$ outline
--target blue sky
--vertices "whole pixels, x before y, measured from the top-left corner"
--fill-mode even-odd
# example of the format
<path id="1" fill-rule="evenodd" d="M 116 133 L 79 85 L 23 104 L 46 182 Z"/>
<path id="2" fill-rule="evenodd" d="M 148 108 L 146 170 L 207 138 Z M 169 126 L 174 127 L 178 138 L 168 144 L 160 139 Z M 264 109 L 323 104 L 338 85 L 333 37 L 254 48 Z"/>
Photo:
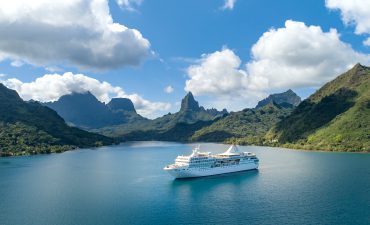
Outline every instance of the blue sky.
<path id="1" fill-rule="evenodd" d="M 88 57 L 92 54 L 83 55 L 79 58 L 73 56 L 80 53 L 67 53 L 68 45 L 75 39 L 74 35 L 84 37 L 91 25 L 83 26 L 83 32 L 71 31 L 70 37 L 61 37 L 67 39 L 65 45 L 51 53 L 47 51 L 41 56 L 36 52 L 27 53 L 24 49 L 18 50 L 8 49 L 10 39 L 17 40 L 19 32 L 9 32 L 9 40 L 0 41 L 1 74 L 6 74 L 1 79 L 8 86 L 17 90 L 23 98 L 35 98 L 41 101 L 53 100 L 65 92 L 78 91 L 94 88 L 96 84 L 84 87 L 69 88 L 65 86 L 83 86 L 85 81 L 71 82 L 65 85 L 61 88 L 49 80 L 41 83 L 53 83 L 54 92 L 49 98 L 40 98 L 40 90 L 53 91 L 31 83 L 45 74 L 56 73 L 60 75 L 70 71 L 74 75 L 80 73 L 87 77 L 107 82 L 113 87 L 120 87 L 123 91 L 110 91 L 103 93 L 105 89 L 96 91 L 99 99 L 104 100 L 117 96 L 133 98 L 135 104 L 145 116 L 154 117 L 179 109 L 178 102 L 190 89 L 203 106 L 237 110 L 247 107 L 253 107 L 257 101 L 269 94 L 291 88 L 301 96 L 306 97 L 323 84 L 359 61 L 365 64 L 369 62 L 370 47 L 364 44 L 370 32 L 363 16 L 354 6 L 343 4 L 335 0 L 331 2 L 306 0 L 297 1 L 289 0 L 272 1 L 262 0 L 236 0 L 233 8 L 222 9 L 225 0 L 140 0 L 121 1 L 121 8 L 115 0 L 108 2 L 109 12 L 113 22 L 138 31 L 150 43 L 150 47 L 145 46 L 142 39 L 130 40 L 134 44 L 139 43 L 138 47 L 116 47 L 117 53 L 112 49 L 113 63 L 98 63 L 107 59 L 97 57 L 90 60 L 81 60 L 82 57 Z M 313 75 L 304 75 L 316 68 L 315 62 L 294 68 L 286 62 L 292 63 L 292 59 L 282 60 L 286 65 L 280 69 L 280 59 L 293 55 L 296 64 L 309 61 L 316 56 L 327 63 L 317 67 L 319 71 Z M 50 39 L 63 36 L 55 31 L 50 32 L 46 29 L 53 29 L 63 21 L 63 17 L 51 26 L 41 30 L 42 36 L 31 36 L 28 38 Z M 0 17 L 0 30 L 7 32 L 10 17 L 15 15 L 9 13 L 8 18 Z M 336 29 L 336 34 L 332 34 L 335 44 L 325 52 L 331 28 Z M 306 60 L 304 53 L 294 51 L 295 46 L 303 49 L 307 45 L 308 53 L 314 55 Z M 30 26 L 40 27 L 46 19 L 40 15 Z M 294 42 L 304 37 L 306 31 L 313 34 L 310 41 Z M 135 63 L 128 60 L 118 60 L 119 57 L 135 58 Z M 174 92 L 167 93 L 163 90 L 170 85 Z M 141 52 L 126 56 L 125 51 L 133 52 L 137 50 Z M 52 48 L 59 43 L 56 41 L 44 48 Z M 274 70 L 277 65 L 276 72 L 265 76 L 266 71 Z M 83 10 L 73 15 L 77 19 L 83 14 Z M 250 52 L 255 44 L 259 47 L 254 53 Z M 101 44 L 100 40 L 92 45 L 94 49 Z M 223 74 L 217 74 L 218 65 L 222 68 Z M 268 31 L 275 31 L 269 33 L 263 41 L 261 37 Z M 317 42 L 318 47 L 311 50 L 311 44 Z M 311 26 L 319 27 L 322 31 L 316 32 Z M 126 43 L 128 35 L 118 40 Z M 103 6 L 107 4 L 102 0 L 97 0 Z M 21 27 L 27 26 L 19 19 Z M 288 29 L 287 21 L 293 21 Z M 230 78 L 230 84 L 222 85 Z M 61 3 L 54 8 L 65 6 Z M 23 1 L 15 1 L 17 5 Z M 185 83 L 191 79 L 190 85 Z M 81 10 L 85 6 L 80 4 Z M 30 14 L 37 13 L 30 10 Z M 282 44 L 285 48 L 279 49 Z M 191 67 L 196 68 L 190 72 Z M 280 51 L 279 55 L 273 55 Z"/>

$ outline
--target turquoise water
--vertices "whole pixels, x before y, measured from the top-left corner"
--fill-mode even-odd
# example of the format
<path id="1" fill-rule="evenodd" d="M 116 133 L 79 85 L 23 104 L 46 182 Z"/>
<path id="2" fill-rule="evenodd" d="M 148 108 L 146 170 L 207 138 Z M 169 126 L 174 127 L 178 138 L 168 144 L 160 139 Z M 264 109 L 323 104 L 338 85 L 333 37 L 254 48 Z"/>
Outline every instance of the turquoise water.
<path id="1" fill-rule="evenodd" d="M 0 158 L 0 225 L 36 224 L 72 225 L 85 224 L 262 224 L 370 224 L 370 154 L 359 154 L 297 151 L 263 147 L 241 147 L 242 150 L 255 152 L 260 159 L 260 170 L 217 176 L 184 180 L 175 180 L 162 170 L 165 165 L 173 162 L 174 158 L 180 154 L 190 154 L 193 146 L 176 143 L 154 142 L 139 142 L 110 147 L 106 147 L 95 150 L 81 150 L 49 155 L 9 158 Z M 216 144 L 202 144 L 201 149 L 216 153 L 224 151 L 228 146 Z"/>

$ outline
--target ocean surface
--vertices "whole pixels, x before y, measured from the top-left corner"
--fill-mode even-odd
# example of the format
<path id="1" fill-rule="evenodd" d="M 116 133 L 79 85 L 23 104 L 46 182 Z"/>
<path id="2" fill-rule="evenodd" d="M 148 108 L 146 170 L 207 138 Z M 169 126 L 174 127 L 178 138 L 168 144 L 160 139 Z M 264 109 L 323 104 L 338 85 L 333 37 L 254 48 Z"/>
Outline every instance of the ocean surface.
<path id="1" fill-rule="evenodd" d="M 370 154 L 319 152 L 300 151 L 265 147 L 239 147 L 244 151 L 255 152 L 260 159 L 260 170 L 256 170 L 216 176 L 183 180 L 175 180 L 161 169 L 172 162 L 178 154 L 190 154 L 194 144 L 186 144 L 162 142 L 135 142 L 116 146 L 72 151 L 58 154 L 8 158 L 0 158 L 0 225 L 24 225 L 28 224 L 43 225 L 80 225 L 91 224 L 95 225 L 126 224 L 259 224 L 370 224 Z M 219 153 L 226 150 L 228 146 L 220 144 L 201 144 L 201 150 Z"/>

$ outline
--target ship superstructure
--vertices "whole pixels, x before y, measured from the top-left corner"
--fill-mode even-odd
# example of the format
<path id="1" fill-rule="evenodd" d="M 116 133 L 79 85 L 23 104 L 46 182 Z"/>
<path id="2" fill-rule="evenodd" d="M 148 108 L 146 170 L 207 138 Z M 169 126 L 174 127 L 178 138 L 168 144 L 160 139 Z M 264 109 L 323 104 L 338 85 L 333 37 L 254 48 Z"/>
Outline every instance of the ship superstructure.
<path id="1" fill-rule="evenodd" d="M 199 147 L 194 149 L 191 155 L 185 156 L 178 156 L 175 161 L 175 163 L 167 166 L 163 169 L 176 178 L 185 178 L 207 176 L 240 171 L 248 170 L 257 169 L 259 164 L 259 160 L 254 153 L 246 152 L 240 152 L 238 148 L 233 144 L 228 150 L 223 153 L 219 154 L 212 154 L 209 152 L 200 152 Z"/>

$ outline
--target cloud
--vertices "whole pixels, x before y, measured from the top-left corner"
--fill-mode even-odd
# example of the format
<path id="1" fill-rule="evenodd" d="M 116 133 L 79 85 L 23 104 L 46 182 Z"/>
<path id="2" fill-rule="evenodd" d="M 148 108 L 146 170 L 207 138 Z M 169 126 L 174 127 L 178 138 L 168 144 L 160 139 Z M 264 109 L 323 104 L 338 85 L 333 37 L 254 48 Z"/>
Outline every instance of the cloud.
<path id="1" fill-rule="evenodd" d="M 139 31 L 114 22 L 111 16 L 107 0 L 58 0 L 52 1 L 42 0 L 36 1 L 14 0 L 12 1 L 0 1 L 0 54 L 2 59 L 9 59 L 13 61 L 19 61 L 40 66 L 45 66 L 65 64 L 87 70 L 106 70 L 133 65 L 138 65 L 146 56 L 150 55 L 150 43 Z"/>
<path id="2" fill-rule="evenodd" d="M 136 7 L 142 5 L 140 4 L 144 1 L 142 0 L 116 0 L 117 4 L 121 7 L 119 8 L 129 11 L 136 11 Z"/>
<path id="3" fill-rule="evenodd" d="M 353 0 L 349 1 L 337 0 L 326 0 L 326 7 L 333 10 L 340 10 L 341 14 L 342 20 L 346 25 L 355 25 L 355 34 L 365 34 L 370 35 L 370 1 L 366 0 Z M 370 46 L 370 37 L 362 43 L 367 46 Z"/>
<path id="4" fill-rule="evenodd" d="M 370 33 L 370 1 L 366 0 L 353 0 L 349 1 L 337 0 L 326 0 L 326 7 L 330 9 L 336 10 L 340 10 L 343 22 L 348 25 L 352 25 L 352 24 L 356 26 L 356 34 Z"/>
<path id="5" fill-rule="evenodd" d="M 200 60 L 200 63 L 190 66 L 187 70 L 187 74 L 190 79 L 186 81 L 185 91 L 191 91 L 194 95 L 228 95 L 237 93 L 247 85 L 247 76 L 246 72 L 240 69 L 241 61 L 239 57 L 230 49 L 224 48 L 223 50 L 208 54 L 203 54 Z"/>
<path id="6" fill-rule="evenodd" d="M 2 81 L 6 86 L 17 91 L 24 100 L 28 100 L 32 99 L 43 102 L 54 101 L 58 100 L 61 96 L 75 92 L 82 93 L 89 91 L 98 98 L 101 102 L 109 102 L 112 97 L 119 97 L 128 98 L 132 100 L 139 114 L 152 118 L 168 111 L 171 105 L 167 103 L 159 102 L 152 102 L 135 93 L 133 94 L 128 94 L 120 87 L 111 85 L 110 83 L 104 81 L 102 82 L 82 74 L 74 74 L 70 72 L 62 74 L 47 74 L 31 82 L 27 83 L 14 78 L 8 79 Z"/>
<path id="7" fill-rule="evenodd" d="M 225 0 L 224 3 L 223 7 L 221 8 L 224 10 L 229 9 L 227 10 L 231 10 L 233 9 L 236 2 L 236 0 Z"/>
<path id="8" fill-rule="evenodd" d="M 54 73 L 52 72 L 59 72 L 64 71 L 62 69 L 56 66 L 48 66 L 44 68 L 46 71 Z"/>
<path id="9" fill-rule="evenodd" d="M 270 93 L 281 91 L 291 88 L 317 88 L 352 66 L 358 62 L 366 64 L 370 62 L 370 56 L 354 51 L 351 46 L 341 41 L 335 28 L 325 32 L 318 26 L 308 26 L 301 22 L 287 20 L 284 28 L 271 29 L 263 34 L 251 49 L 251 59 L 245 66 L 241 67 L 241 60 L 232 50 L 225 48 L 210 54 L 202 55 L 199 63 L 189 66 L 187 71 L 188 79 L 185 86 L 185 91 L 191 91 L 196 95 L 206 95 L 215 96 L 219 104 L 219 108 L 226 107 L 233 110 L 238 110 L 247 106 L 254 106 L 258 100 Z M 245 104 L 233 105 L 237 99 Z"/>
<path id="10" fill-rule="evenodd" d="M 320 86 L 328 81 L 332 79 L 340 73 L 348 69 L 356 63 L 359 62 L 366 64 L 370 62 L 370 56 L 354 51 L 350 45 L 341 41 L 340 36 L 335 29 L 331 29 L 327 32 L 323 31 L 320 26 L 307 26 L 303 23 L 289 20 L 285 22 L 285 28 L 272 29 L 262 35 L 258 41 L 252 48 L 252 56 L 253 60 L 247 64 L 248 73 L 255 78 L 262 78 L 268 81 L 264 86 L 268 89 L 275 88 L 316 87 Z"/>
<path id="11" fill-rule="evenodd" d="M 11 66 L 16 67 L 20 67 L 24 65 L 24 63 L 23 62 L 19 60 L 16 60 L 11 62 Z"/>
<path id="12" fill-rule="evenodd" d="M 370 37 L 366 39 L 363 43 L 365 46 L 370 46 Z"/>
<path id="13" fill-rule="evenodd" d="M 164 92 L 169 94 L 173 92 L 174 90 L 174 88 L 170 85 L 164 88 Z"/>
<path id="14" fill-rule="evenodd" d="M 227 48 L 223 48 L 222 50 L 209 54 L 205 54 L 199 59 L 199 63 L 190 66 L 187 70 L 187 74 L 189 78 L 186 82 L 185 91 L 190 91 L 197 96 L 212 96 L 212 99 L 208 99 L 204 104 L 205 107 L 214 107 L 218 109 L 226 108 L 230 110 L 239 110 L 243 108 L 253 106 L 256 104 L 256 100 L 261 99 L 266 96 L 265 92 L 262 90 L 255 90 L 255 88 L 250 86 L 250 82 L 251 76 L 247 76 L 247 71 L 241 68 L 241 59 L 231 50 Z"/>

